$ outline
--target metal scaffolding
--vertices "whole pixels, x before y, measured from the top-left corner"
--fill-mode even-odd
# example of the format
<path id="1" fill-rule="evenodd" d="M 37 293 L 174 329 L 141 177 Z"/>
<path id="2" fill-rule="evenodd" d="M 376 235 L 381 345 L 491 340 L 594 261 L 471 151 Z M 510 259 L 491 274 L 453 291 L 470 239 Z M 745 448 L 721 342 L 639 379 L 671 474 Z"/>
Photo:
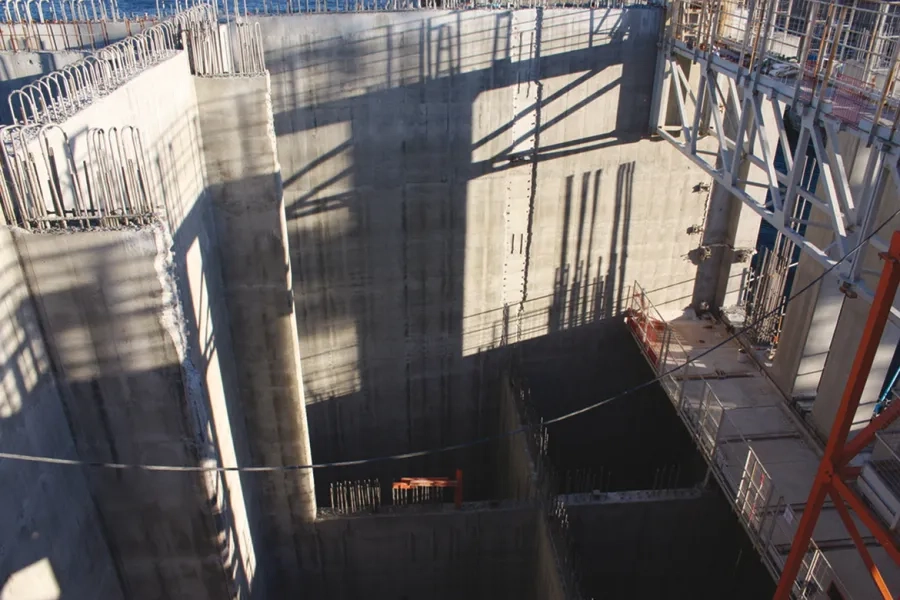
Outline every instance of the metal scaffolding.
<path id="1" fill-rule="evenodd" d="M 832 268 L 859 244 L 863 246 L 835 270 L 845 292 L 872 301 L 875 293 L 863 279 L 865 262 L 871 248 L 875 252 L 887 251 L 887 240 L 871 234 L 876 228 L 884 185 L 889 179 L 900 190 L 900 134 L 900 90 L 896 84 L 900 34 L 900 6 L 886 3 L 844 4 L 817 1 L 751 0 L 746 6 L 729 0 L 674 0 L 669 9 L 657 74 L 654 129 L 779 232 L 825 268 Z M 851 185 L 846 145 L 838 137 L 843 131 L 855 136 L 867 152 L 863 185 Z M 802 183 L 814 164 L 820 174 L 817 189 Z M 800 131 L 793 147 L 789 138 L 790 124 Z M 892 320 L 900 325 L 900 310 L 892 309 Z M 817 229 L 833 235 L 809 235 Z"/>

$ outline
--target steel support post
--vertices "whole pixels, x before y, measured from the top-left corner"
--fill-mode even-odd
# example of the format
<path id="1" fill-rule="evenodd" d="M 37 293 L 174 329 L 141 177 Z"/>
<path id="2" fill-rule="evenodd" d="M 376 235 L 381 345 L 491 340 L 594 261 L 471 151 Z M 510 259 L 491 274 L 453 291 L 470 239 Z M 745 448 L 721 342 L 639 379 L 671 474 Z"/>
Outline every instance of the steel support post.
<path id="1" fill-rule="evenodd" d="M 793 586 L 809 547 L 811 537 L 827 494 L 838 495 L 845 500 L 885 548 L 889 555 L 900 564 L 900 553 L 890 535 L 866 506 L 841 479 L 841 472 L 852 457 L 845 452 L 846 448 L 857 449 L 858 445 L 847 443 L 847 438 L 890 313 L 895 295 L 900 284 L 900 231 L 894 231 L 888 252 L 881 255 L 885 262 L 883 270 L 841 402 L 830 433 L 822 459 L 774 596 L 774 600 L 789 600 Z M 886 420 L 878 422 L 883 426 Z"/>
<path id="2" fill-rule="evenodd" d="M 840 517 L 845 527 L 850 534 L 853 541 L 863 561 L 870 573 L 876 585 L 883 596 L 890 599 L 890 591 L 885 582 L 879 570 L 867 549 L 861 535 L 851 517 L 840 495 L 832 492 L 832 499 Z"/>

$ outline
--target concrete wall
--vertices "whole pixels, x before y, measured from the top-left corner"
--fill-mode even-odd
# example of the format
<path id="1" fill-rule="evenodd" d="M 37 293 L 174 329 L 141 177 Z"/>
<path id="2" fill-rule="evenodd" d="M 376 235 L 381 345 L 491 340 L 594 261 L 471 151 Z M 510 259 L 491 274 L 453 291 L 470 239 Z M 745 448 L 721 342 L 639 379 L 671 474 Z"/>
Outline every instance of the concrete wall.
<path id="1" fill-rule="evenodd" d="M 579 469 L 591 473 L 596 479 L 596 488 L 606 490 L 631 490 L 661 487 L 657 474 L 665 472 L 664 485 L 671 487 L 695 485 L 703 478 L 707 467 L 660 385 L 654 385 L 572 419 L 562 421 L 548 426 L 548 457 L 562 486 L 566 486 L 566 472 L 572 472 L 573 476 L 568 485 L 582 487 L 574 473 Z M 622 319 L 608 319 L 597 323 L 523 342 L 515 349 L 520 359 L 521 371 L 531 389 L 531 397 L 540 418 L 548 420 L 616 395 L 653 378 L 653 373 Z M 575 489 L 560 489 L 559 493 Z"/>
<path id="2" fill-rule="evenodd" d="M 559 569 L 558 561 L 550 539 L 550 533 L 547 520 L 539 517 L 537 521 L 536 544 L 536 555 L 534 571 L 533 598 L 537 600 L 563 600 L 567 597 L 564 591 Z"/>
<path id="3" fill-rule="evenodd" d="M 0 471 L 4 491 L 0 498 L 0 598 L 124 598 L 115 562 L 107 544 L 108 524 L 99 513 L 89 492 L 83 468 L 1 460 Z M 0 230 L 0 370 L 0 450 L 6 452 L 73 459 L 77 457 L 66 409 L 61 401 L 41 330 L 11 233 L 5 228 Z"/>
<path id="4" fill-rule="evenodd" d="M 507 436 L 500 440 L 497 461 L 498 471 L 497 475 L 499 498 L 523 501 L 533 500 L 536 482 L 535 458 L 530 455 L 527 438 L 537 432 L 531 431 Z M 499 433 L 519 431 L 523 426 L 515 395 L 517 391 L 513 389 L 508 374 L 504 373 L 498 383 L 499 395 Z"/>
<path id="5" fill-rule="evenodd" d="M 334 519 L 316 523 L 314 535 L 304 538 L 303 572 L 305 597 L 335 600 L 363 598 L 432 598 L 441 599 L 548 598 L 533 594 L 536 553 L 536 526 L 538 518 L 535 509 L 509 509 L 479 510 L 466 508 L 461 511 L 427 512 Z"/>
<path id="6" fill-rule="evenodd" d="M 484 350 L 588 322 L 616 311 L 630 282 L 639 278 L 658 303 L 688 304 L 696 267 L 683 258 L 695 243 L 685 230 L 702 219 L 704 197 L 691 191 L 705 177 L 667 144 L 645 140 L 652 93 L 659 11 L 651 8 L 634 9 L 485 11 L 318 15 L 261 19 L 282 174 L 313 456 L 321 462 L 449 444 L 476 437 L 485 414 L 479 382 L 481 363 L 471 358 Z"/>
<path id="7" fill-rule="evenodd" d="M 176 346 L 163 321 L 178 318 L 164 302 L 165 291 L 157 267 L 157 232 L 145 231 L 108 231 L 57 235 L 23 234 L 18 237 L 30 286 L 34 292 L 61 384 L 79 458 L 89 461 L 181 465 L 197 464 L 196 437 L 185 397 L 187 391 Z M 202 598 L 222 597 L 227 591 L 205 488 L 198 474 L 97 470 L 89 474 L 91 492 L 109 532 L 111 548 L 120 565 L 126 597 L 147 598 L 183 593 Z"/>
<path id="8" fill-rule="evenodd" d="M 619 599 L 658 597 L 689 600 L 729 598 L 751 600 L 770 597 L 774 591 L 774 583 L 732 513 L 727 501 L 715 491 L 696 498 L 654 500 L 651 494 L 629 496 L 630 500 L 614 503 L 567 504 L 574 544 L 582 565 L 583 592 L 588 597 Z"/>
<path id="9" fill-rule="evenodd" d="M 21 233 L 18 237 L 30 286 L 35 294 L 72 421 L 74 444 L 82 460 L 191 466 L 235 458 L 227 412 L 228 394 L 234 399 L 233 366 L 226 326 L 222 332 L 222 301 L 212 295 L 222 284 L 217 269 L 215 232 L 204 197 L 205 173 L 201 153 L 196 97 L 185 54 L 180 54 L 141 74 L 63 123 L 78 166 L 88 155 L 87 133 L 94 128 L 140 127 L 147 168 L 142 177 L 162 222 L 153 227 L 56 235 Z M 246 594 L 253 577 L 254 559 L 246 517 L 232 513 L 232 503 L 243 509 L 241 492 L 232 493 L 235 481 L 198 473 L 97 472 L 90 475 L 90 490 L 110 531 L 110 547 L 119 561 L 125 596 L 139 598 L 174 596 L 217 598 Z"/>
<path id="10" fill-rule="evenodd" d="M 297 327 L 294 313 L 281 182 L 272 129 L 268 77 L 247 78 L 196 79 L 204 153 L 208 176 L 209 194 L 222 243 L 220 247 L 224 279 L 224 296 L 230 312 L 230 330 L 235 354 L 241 410 L 245 416 L 250 462 L 270 466 L 312 463 L 300 369 Z M 294 537 L 299 529 L 316 517 L 312 470 L 258 474 L 254 481 L 262 489 L 260 530 L 266 541 L 265 563 L 272 576 L 271 587 L 280 594 L 301 588 Z"/>
<path id="11" fill-rule="evenodd" d="M 633 279 L 640 279 L 658 305 L 687 305 L 696 268 L 683 258 L 695 244 L 685 230 L 702 219 L 705 198 L 691 190 L 706 178 L 666 143 L 646 140 L 660 12 L 653 7 L 619 10 L 537 10 L 316 15 L 262 19 L 272 91 L 265 79 L 192 80 L 183 53 L 159 64 L 64 123 L 78 165 L 87 155 L 88 130 L 139 125 L 147 158 L 146 180 L 162 223 L 156 227 L 59 235 L 21 233 L 18 238 L 72 421 L 72 439 L 81 459 L 162 464 L 301 464 L 377 455 L 466 441 L 498 430 L 498 397 L 488 392 L 510 343 L 537 338 L 553 342 L 543 349 L 557 355 L 572 328 L 596 344 L 599 331 L 581 326 L 618 313 Z M 278 596 L 304 589 L 311 597 L 355 597 L 369 592 L 520 597 L 536 586 L 542 597 L 557 597 L 559 584 L 543 566 L 548 549 L 535 542 L 535 516 L 524 511 L 384 516 L 306 524 L 315 508 L 307 473 L 228 476 L 101 471 L 90 475 L 88 488 L 108 526 L 126 597 Z M 431 462 L 391 462 L 406 475 L 440 475 L 457 457 L 444 455 Z M 471 460 L 491 477 L 496 473 L 487 444 Z M 649 419 L 633 418 L 633 430 L 653 434 Z M 298 340 L 305 391 L 299 385 Z M 306 440 L 305 402 L 313 454 Z"/>
<path id="12" fill-rule="evenodd" d="M 203 445 L 201 463 L 244 467 L 251 462 L 230 328 L 230 322 L 222 273 L 222 238 L 217 234 L 212 207 L 207 196 L 201 196 L 179 225 L 172 241 L 172 266 L 182 306 L 181 316 L 187 349 L 182 365 L 183 374 L 197 397 L 195 418 Z M 256 491 L 260 484 L 260 475 L 231 472 L 204 476 L 205 489 L 212 492 L 209 501 L 221 539 L 224 564 L 240 597 L 266 597 L 265 577 L 258 576 L 263 567 L 258 556 L 259 540 Z"/>

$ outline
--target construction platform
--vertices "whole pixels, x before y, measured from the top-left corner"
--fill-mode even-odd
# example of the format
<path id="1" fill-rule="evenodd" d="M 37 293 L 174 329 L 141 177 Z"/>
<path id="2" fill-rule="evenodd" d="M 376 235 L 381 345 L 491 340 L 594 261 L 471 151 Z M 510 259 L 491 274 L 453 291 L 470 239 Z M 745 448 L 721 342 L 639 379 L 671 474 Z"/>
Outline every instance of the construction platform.
<path id="1" fill-rule="evenodd" d="M 639 284 L 635 284 L 627 319 L 629 327 L 687 429 L 709 465 L 709 474 L 718 482 L 775 580 L 780 576 L 821 459 L 823 446 L 798 414 L 794 413 L 766 372 L 766 361 L 734 337 L 731 328 L 707 315 L 699 317 L 692 311 L 662 317 Z M 819 598 L 818 594 L 839 592 L 841 598 L 874 598 L 879 592 L 835 509 L 827 502 L 816 527 L 812 542 L 793 588 L 798 598 Z M 900 585 L 900 575 L 886 551 L 871 537 L 866 545 L 890 588 Z"/>

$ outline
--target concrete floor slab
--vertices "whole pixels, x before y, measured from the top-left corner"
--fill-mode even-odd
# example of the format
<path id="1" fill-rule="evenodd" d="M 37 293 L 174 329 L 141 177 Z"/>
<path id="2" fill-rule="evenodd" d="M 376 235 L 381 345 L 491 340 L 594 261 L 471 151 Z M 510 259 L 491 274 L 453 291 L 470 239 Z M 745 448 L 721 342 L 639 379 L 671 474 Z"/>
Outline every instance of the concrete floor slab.
<path id="1" fill-rule="evenodd" d="M 835 509 L 826 507 L 821 514 L 814 531 L 815 540 L 825 548 L 844 547 L 853 544 Z M 780 513 L 779 520 L 772 529 L 772 545 L 777 546 L 781 556 L 786 557 L 790 549 L 790 544 L 803 511 L 796 511 L 792 508 L 790 512 L 790 522 L 785 519 L 784 512 Z"/>
<path id="2" fill-rule="evenodd" d="M 674 342 L 661 367 L 650 362 L 659 371 L 677 369 L 689 356 L 693 361 L 689 368 L 677 371 L 674 385 L 664 386 L 701 451 L 711 462 L 726 495 L 738 508 L 738 513 L 753 537 L 757 537 L 773 572 L 780 572 L 818 468 L 822 450 L 798 420 L 792 418 L 780 392 L 733 339 L 724 343 L 730 334 L 723 324 L 685 314 L 669 322 Z M 825 556 L 851 598 L 876 598 L 877 591 L 837 512 L 825 506 L 812 537 L 824 550 Z M 871 549 L 873 554 L 880 553 L 887 579 L 900 581 L 900 572 L 879 546 Z M 754 486 L 767 480 L 762 493 L 753 497 Z M 869 532 L 853 517 L 864 536 Z M 754 465 L 754 456 L 764 471 Z"/>
<path id="3" fill-rule="evenodd" d="M 823 553 L 834 568 L 838 577 L 845 588 L 855 590 L 854 598 L 877 598 L 881 594 L 876 588 L 867 569 L 855 548 L 830 550 Z M 879 569 L 889 589 L 894 590 L 900 589 L 900 570 L 888 556 L 884 549 L 879 546 L 869 546 L 868 549 L 876 565 Z"/>
<path id="4" fill-rule="evenodd" d="M 727 407 L 744 408 L 750 406 L 758 407 L 767 406 L 779 406 L 783 403 L 779 397 L 773 396 L 771 388 L 767 382 L 755 374 L 748 376 L 724 379 L 712 379 L 708 380 L 711 387 L 721 402 Z"/>
<path id="5" fill-rule="evenodd" d="M 761 407 L 736 407 L 730 410 L 726 410 L 727 416 L 720 429 L 720 438 L 729 439 L 742 436 L 749 439 L 770 436 L 797 436 L 793 423 L 782 412 L 780 408 L 775 406 Z"/>

